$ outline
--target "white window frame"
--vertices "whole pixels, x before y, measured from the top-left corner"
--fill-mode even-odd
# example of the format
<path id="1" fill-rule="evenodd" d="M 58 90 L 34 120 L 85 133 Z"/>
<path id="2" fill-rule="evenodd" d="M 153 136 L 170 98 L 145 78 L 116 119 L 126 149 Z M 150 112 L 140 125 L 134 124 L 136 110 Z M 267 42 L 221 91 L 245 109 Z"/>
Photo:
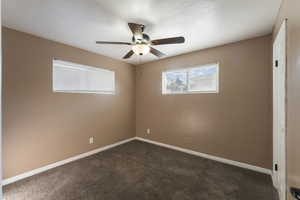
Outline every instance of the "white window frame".
<path id="1" fill-rule="evenodd" d="M 102 68 L 89 66 L 75 63 L 61 60 L 55 59 L 53 59 L 52 66 L 52 91 L 56 93 L 73 93 L 92 94 L 104 94 L 115 95 L 116 90 L 115 85 L 116 80 L 115 77 L 115 72 L 111 70 L 104 69 Z M 54 65 L 60 65 L 67 68 L 71 68 L 79 70 L 98 71 L 108 71 L 113 73 L 114 78 L 113 87 L 113 91 L 107 91 L 95 90 L 97 91 L 89 90 L 59 90 L 55 89 L 54 84 Z"/>
<path id="2" fill-rule="evenodd" d="M 219 93 L 219 63 L 210 63 L 212 64 L 208 64 L 197 66 L 186 68 L 176 69 L 164 71 L 162 73 L 162 94 L 165 95 L 169 95 L 188 94 L 210 94 Z M 195 69 L 203 68 L 211 66 L 214 66 L 212 65 L 216 66 L 216 73 L 217 77 L 216 84 L 216 90 L 212 91 L 190 91 L 189 88 L 190 88 L 189 81 L 189 74 L 188 72 Z M 171 72 L 186 72 L 187 86 L 189 91 L 185 92 L 167 92 L 166 89 L 166 78 L 165 74 Z"/>

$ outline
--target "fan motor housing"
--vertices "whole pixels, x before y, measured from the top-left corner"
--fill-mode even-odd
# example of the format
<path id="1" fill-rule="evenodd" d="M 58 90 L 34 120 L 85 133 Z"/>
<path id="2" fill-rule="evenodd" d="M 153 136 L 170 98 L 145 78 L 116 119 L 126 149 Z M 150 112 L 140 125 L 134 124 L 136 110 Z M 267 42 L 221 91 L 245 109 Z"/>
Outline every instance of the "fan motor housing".
<path id="1" fill-rule="evenodd" d="M 138 35 L 134 35 L 132 38 L 132 42 L 136 44 L 148 44 L 150 41 L 150 37 L 146 34 L 144 32 L 141 36 L 143 37 L 139 37 Z"/>

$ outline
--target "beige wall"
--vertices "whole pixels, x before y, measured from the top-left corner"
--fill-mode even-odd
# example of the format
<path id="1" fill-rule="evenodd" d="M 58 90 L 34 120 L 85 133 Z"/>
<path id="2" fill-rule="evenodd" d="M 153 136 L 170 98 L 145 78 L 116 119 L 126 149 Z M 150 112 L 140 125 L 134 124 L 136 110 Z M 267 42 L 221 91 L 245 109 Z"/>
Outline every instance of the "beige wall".
<path id="1" fill-rule="evenodd" d="M 138 136 L 218 156 L 267 168 L 272 168 L 272 129 L 271 60 L 271 36 L 262 37 L 170 58 L 142 65 L 136 68 L 128 64 L 96 54 L 5 28 L 3 33 L 4 67 L 4 149 L 4 178 L 8 178 L 46 165 L 129 137 Z M 116 71 L 117 83 L 117 95 L 52 93 L 51 66 L 53 57 L 64 60 L 87 65 L 102 67 Z M 163 70 L 194 66 L 215 62 L 220 62 L 220 94 L 166 95 L 161 95 L 161 74 Z M 89 136 L 95 136 L 95 142 L 92 146 L 88 144 Z M 151 128 L 151 135 L 146 135 L 146 128 Z"/>
<path id="2" fill-rule="evenodd" d="M 142 65 L 137 67 L 136 84 L 136 135 L 157 141 L 178 146 L 209 154 L 266 168 L 272 168 L 272 78 L 271 55 L 271 35 L 218 47 L 166 59 Z M 167 70 L 204 64 L 220 62 L 220 94 L 201 94 L 161 95 L 161 72 Z M 146 134 L 146 128 L 151 128 L 151 135 Z"/>
<path id="3" fill-rule="evenodd" d="M 134 136 L 135 132 L 135 68 L 131 65 L 96 54 L 12 30 L 3 28 L 4 93 L 3 115 L 4 121 L 3 140 L 4 178 L 8 178 L 81 153 Z M 52 93 L 52 61 L 54 57 L 62 60 L 114 70 L 116 74 L 116 81 L 117 95 Z M 87 143 L 90 136 L 95 136 L 95 143 L 91 145 Z"/>
<path id="4" fill-rule="evenodd" d="M 299 124 L 300 116 L 300 14 L 299 10 L 300 6 L 300 0 L 283 0 L 274 31 L 273 37 L 275 37 L 282 22 L 286 17 L 288 20 L 288 37 L 287 60 L 287 117 L 287 149 L 288 185 L 293 186 L 300 187 L 300 122 Z"/>

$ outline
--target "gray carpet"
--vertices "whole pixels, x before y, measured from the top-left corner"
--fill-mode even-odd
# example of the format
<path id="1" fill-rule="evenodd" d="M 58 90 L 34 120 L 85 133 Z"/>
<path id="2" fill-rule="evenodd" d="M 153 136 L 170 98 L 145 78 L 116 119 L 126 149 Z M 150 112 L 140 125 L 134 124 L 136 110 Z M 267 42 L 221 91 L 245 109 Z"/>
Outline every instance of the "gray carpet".
<path id="1" fill-rule="evenodd" d="M 4 200 L 101 200 L 213 200 L 276 200 L 276 193 L 273 188 L 270 176 L 201 158 L 138 141 L 133 141 L 117 147 L 45 172 L 4 187 Z"/>

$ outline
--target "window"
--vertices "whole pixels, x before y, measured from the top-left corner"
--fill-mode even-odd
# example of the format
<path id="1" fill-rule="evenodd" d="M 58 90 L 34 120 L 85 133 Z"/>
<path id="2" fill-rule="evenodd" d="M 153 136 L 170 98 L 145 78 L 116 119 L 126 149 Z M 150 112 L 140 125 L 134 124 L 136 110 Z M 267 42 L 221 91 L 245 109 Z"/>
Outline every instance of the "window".
<path id="1" fill-rule="evenodd" d="M 182 69 L 171 71 L 167 71 L 162 73 L 162 94 L 173 94 L 196 93 L 218 93 L 218 70 L 219 64 L 210 64 L 206 65 L 192 68 Z"/>
<path id="2" fill-rule="evenodd" d="M 53 91 L 58 92 L 84 93 L 95 93 L 110 94 L 114 94 L 115 90 L 115 73 L 112 71 L 99 68 L 82 65 L 77 64 L 58 60 L 53 60 Z"/>

